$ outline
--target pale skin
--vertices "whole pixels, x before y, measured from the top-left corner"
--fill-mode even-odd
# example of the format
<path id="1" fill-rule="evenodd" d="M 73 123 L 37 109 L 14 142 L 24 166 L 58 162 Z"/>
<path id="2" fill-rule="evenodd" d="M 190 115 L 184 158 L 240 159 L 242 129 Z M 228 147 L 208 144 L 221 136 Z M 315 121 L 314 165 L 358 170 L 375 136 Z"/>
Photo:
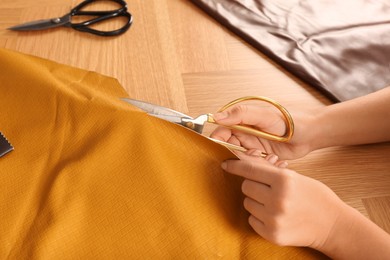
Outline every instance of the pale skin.
<path id="1" fill-rule="evenodd" d="M 292 139 L 287 143 L 274 142 L 248 135 L 222 127 L 217 128 L 210 137 L 249 148 L 248 154 L 239 154 L 240 160 L 228 160 L 222 163 L 222 168 L 229 173 L 244 177 L 241 191 L 245 194 L 244 206 L 250 214 L 249 223 L 259 235 L 276 244 L 286 246 L 306 246 L 318 250 L 335 259 L 383 259 L 390 256 L 390 235 L 357 211 L 343 202 L 330 188 L 318 181 L 300 174 L 288 168 L 284 160 L 299 158 L 314 150 L 333 146 L 365 144 L 390 141 L 390 87 L 366 96 L 326 107 L 312 113 L 292 114 L 295 124 L 295 132 Z M 282 135 L 286 129 L 279 114 L 255 105 L 238 104 L 224 112 L 215 114 L 214 117 L 219 124 L 225 125 L 242 124 L 249 125 L 265 131 Z M 270 155 L 263 159 L 258 156 L 262 150 Z"/>

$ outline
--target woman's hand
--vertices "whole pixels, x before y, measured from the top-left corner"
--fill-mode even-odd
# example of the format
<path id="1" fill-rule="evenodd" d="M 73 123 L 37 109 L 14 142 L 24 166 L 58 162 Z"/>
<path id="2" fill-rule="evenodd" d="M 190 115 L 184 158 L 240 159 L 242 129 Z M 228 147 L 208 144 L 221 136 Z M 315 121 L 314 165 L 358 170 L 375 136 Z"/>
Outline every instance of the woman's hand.
<path id="1" fill-rule="evenodd" d="M 314 133 L 313 127 L 311 127 L 312 117 L 308 115 L 294 116 L 295 127 L 295 131 L 292 139 L 286 143 L 282 143 L 268 140 L 234 130 L 229 129 L 222 126 L 217 128 L 211 135 L 211 137 L 222 141 L 227 142 L 244 147 L 248 149 L 255 149 L 263 151 L 269 154 L 276 154 L 282 159 L 292 159 L 301 157 L 312 151 L 311 140 Z M 285 132 L 285 125 L 281 114 L 276 111 L 259 106 L 246 104 L 238 104 L 223 112 L 212 115 L 218 124 L 229 126 L 237 124 L 247 125 L 263 131 L 282 136 Z"/>
<path id="2" fill-rule="evenodd" d="M 266 239 L 278 245 L 291 246 L 307 246 L 319 249 L 325 244 L 332 229 L 337 221 L 344 204 L 329 188 L 320 182 L 287 169 L 272 165 L 277 162 L 274 157 L 268 158 L 268 161 L 261 158 L 252 156 L 241 160 L 230 160 L 226 161 L 222 164 L 222 168 L 228 172 L 245 178 L 242 184 L 242 191 L 246 197 L 244 201 L 244 206 L 251 215 L 249 219 L 249 223 L 257 233 Z"/>
<path id="3" fill-rule="evenodd" d="M 269 155 L 264 159 L 254 155 L 261 152 L 252 150 L 246 154 L 240 154 L 240 160 L 229 160 L 222 163 L 222 168 L 229 173 L 243 177 L 242 192 L 246 197 L 243 202 L 246 210 L 251 214 L 248 221 L 255 231 L 264 238 L 278 245 L 289 246 L 307 246 L 322 252 L 332 258 L 339 259 L 383 259 L 390 255 L 390 235 L 356 210 L 341 201 L 333 191 L 320 182 L 283 167 L 287 166 L 274 155 Z"/>

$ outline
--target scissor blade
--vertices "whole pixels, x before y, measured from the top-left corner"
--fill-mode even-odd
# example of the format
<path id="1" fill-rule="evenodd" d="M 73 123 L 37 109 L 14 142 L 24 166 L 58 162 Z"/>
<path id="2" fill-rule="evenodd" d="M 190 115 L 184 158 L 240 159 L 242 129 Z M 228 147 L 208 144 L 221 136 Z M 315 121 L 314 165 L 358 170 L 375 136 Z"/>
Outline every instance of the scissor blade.
<path id="1" fill-rule="evenodd" d="M 187 115 L 171 109 L 141 101 L 127 98 L 120 98 L 124 101 L 143 110 L 149 114 L 155 117 L 174 123 L 178 124 L 194 131 L 198 133 L 198 134 L 202 134 L 203 124 L 206 119 L 207 115 L 203 115 L 195 119 Z M 245 148 L 221 141 L 215 139 L 209 138 L 209 139 L 226 147 L 232 150 L 237 150 L 243 152 L 247 151 Z M 261 157 L 265 157 L 265 152 Z"/>
<path id="2" fill-rule="evenodd" d="M 167 121 L 178 124 L 183 125 L 184 125 L 184 122 L 182 120 L 183 117 L 179 116 L 165 115 L 160 114 L 160 115 L 153 114 L 147 113 L 150 115 Z"/>
<path id="3" fill-rule="evenodd" d="M 70 17 L 69 15 L 65 15 L 65 16 L 58 18 L 49 19 L 33 21 L 18 25 L 8 28 L 9 30 L 20 31 L 26 31 L 41 30 L 53 28 L 57 27 L 62 26 L 70 22 Z"/>
<path id="4" fill-rule="evenodd" d="M 122 100 L 143 110 L 148 113 L 148 114 L 170 122 L 178 124 L 197 132 L 201 134 L 204 126 L 205 119 L 201 117 L 207 117 L 204 115 L 195 119 L 187 115 L 177 111 L 164 107 L 137 100 L 125 98 L 122 98 Z"/>
<path id="5" fill-rule="evenodd" d="M 164 107 L 156 105 L 142 101 L 133 99 L 125 98 L 121 98 L 121 100 L 125 101 L 130 104 L 139 108 L 143 110 L 149 114 L 159 117 L 160 116 L 165 116 L 169 117 L 170 115 L 173 119 L 173 117 L 177 117 L 181 118 L 182 117 L 190 119 L 192 119 L 192 117 L 182 113 L 169 108 Z"/>

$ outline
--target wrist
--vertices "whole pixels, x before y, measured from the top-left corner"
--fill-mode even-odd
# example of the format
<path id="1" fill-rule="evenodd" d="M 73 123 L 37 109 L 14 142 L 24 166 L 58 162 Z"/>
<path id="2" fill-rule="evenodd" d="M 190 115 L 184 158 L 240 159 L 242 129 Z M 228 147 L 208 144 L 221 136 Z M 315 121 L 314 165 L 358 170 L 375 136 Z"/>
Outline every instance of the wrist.
<path id="1" fill-rule="evenodd" d="M 346 248 L 352 246 L 353 240 L 350 235 L 352 232 L 353 228 L 356 224 L 353 215 L 350 211 L 354 210 L 347 205 L 341 202 L 342 205 L 338 208 L 337 216 L 334 221 L 334 223 L 330 226 L 328 230 L 324 230 L 324 237 L 321 242 L 314 247 L 313 248 L 324 253 L 329 256 L 333 258 L 335 257 L 340 258 L 340 254 L 345 251 Z"/>
<path id="2" fill-rule="evenodd" d="M 304 145 L 307 152 L 308 153 L 317 149 L 319 145 L 318 142 L 320 134 L 317 117 L 315 113 L 308 113 L 303 115 L 296 115 L 295 120 L 295 133 L 292 142 L 298 145 Z"/>
<path id="3" fill-rule="evenodd" d="M 334 259 L 383 259 L 384 256 L 390 255 L 390 235 L 364 216 L 359 211 L 344 203 L 340 208 L 339 215 L 331 229 L 330 229 L 327 237 L 321 245 L 315 248 Z"/>
<path id="4" fill-rule="evenodd" d="M 333 139 L 332 135 L 334 134 L 335 129 L 332 129 L 332 125 L 328 118 L 326 108 L 319 111 L 315 111 L 311 116 L 309 121 L 308 126 L 307 132 L 312 134 L 309 135 L 310 140 L 309 142 L 311 147 L 310 147 L 312 151 L 332 146 L 331 143 Z"/>

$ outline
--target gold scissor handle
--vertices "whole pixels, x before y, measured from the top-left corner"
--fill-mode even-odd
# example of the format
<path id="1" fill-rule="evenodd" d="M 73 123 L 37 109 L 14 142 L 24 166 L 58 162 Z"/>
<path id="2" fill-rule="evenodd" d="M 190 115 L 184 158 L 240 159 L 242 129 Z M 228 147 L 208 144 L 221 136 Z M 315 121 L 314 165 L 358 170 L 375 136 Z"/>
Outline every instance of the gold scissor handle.
<path id="1" fill-rule="evenodd" d="M 259 137 L 274 141 L 283 142 L 288 142 L 292 138 L 294 131 L 294 125 L 293 120 L 290 114 L 282 105 L 275 101 L 269 98 L 260 96 L 246 96 L 248 97 L 243 97 L 232 101 L 221 108 L 220 108 L 218 112 L 221 112 L 234 105 L 241 102 L 253 100 L 263 101 L 269 103 L 278 109 L 282 113 L 286 127 L 286 131 L 284 135 L 280 136 L 253 128 L 248 126 L 240 125 L 225 126 L 225 127 L 243 132 Z M 216 122 L 210 113 L 208 117 L 208 122 L 216 124 Z"/>

